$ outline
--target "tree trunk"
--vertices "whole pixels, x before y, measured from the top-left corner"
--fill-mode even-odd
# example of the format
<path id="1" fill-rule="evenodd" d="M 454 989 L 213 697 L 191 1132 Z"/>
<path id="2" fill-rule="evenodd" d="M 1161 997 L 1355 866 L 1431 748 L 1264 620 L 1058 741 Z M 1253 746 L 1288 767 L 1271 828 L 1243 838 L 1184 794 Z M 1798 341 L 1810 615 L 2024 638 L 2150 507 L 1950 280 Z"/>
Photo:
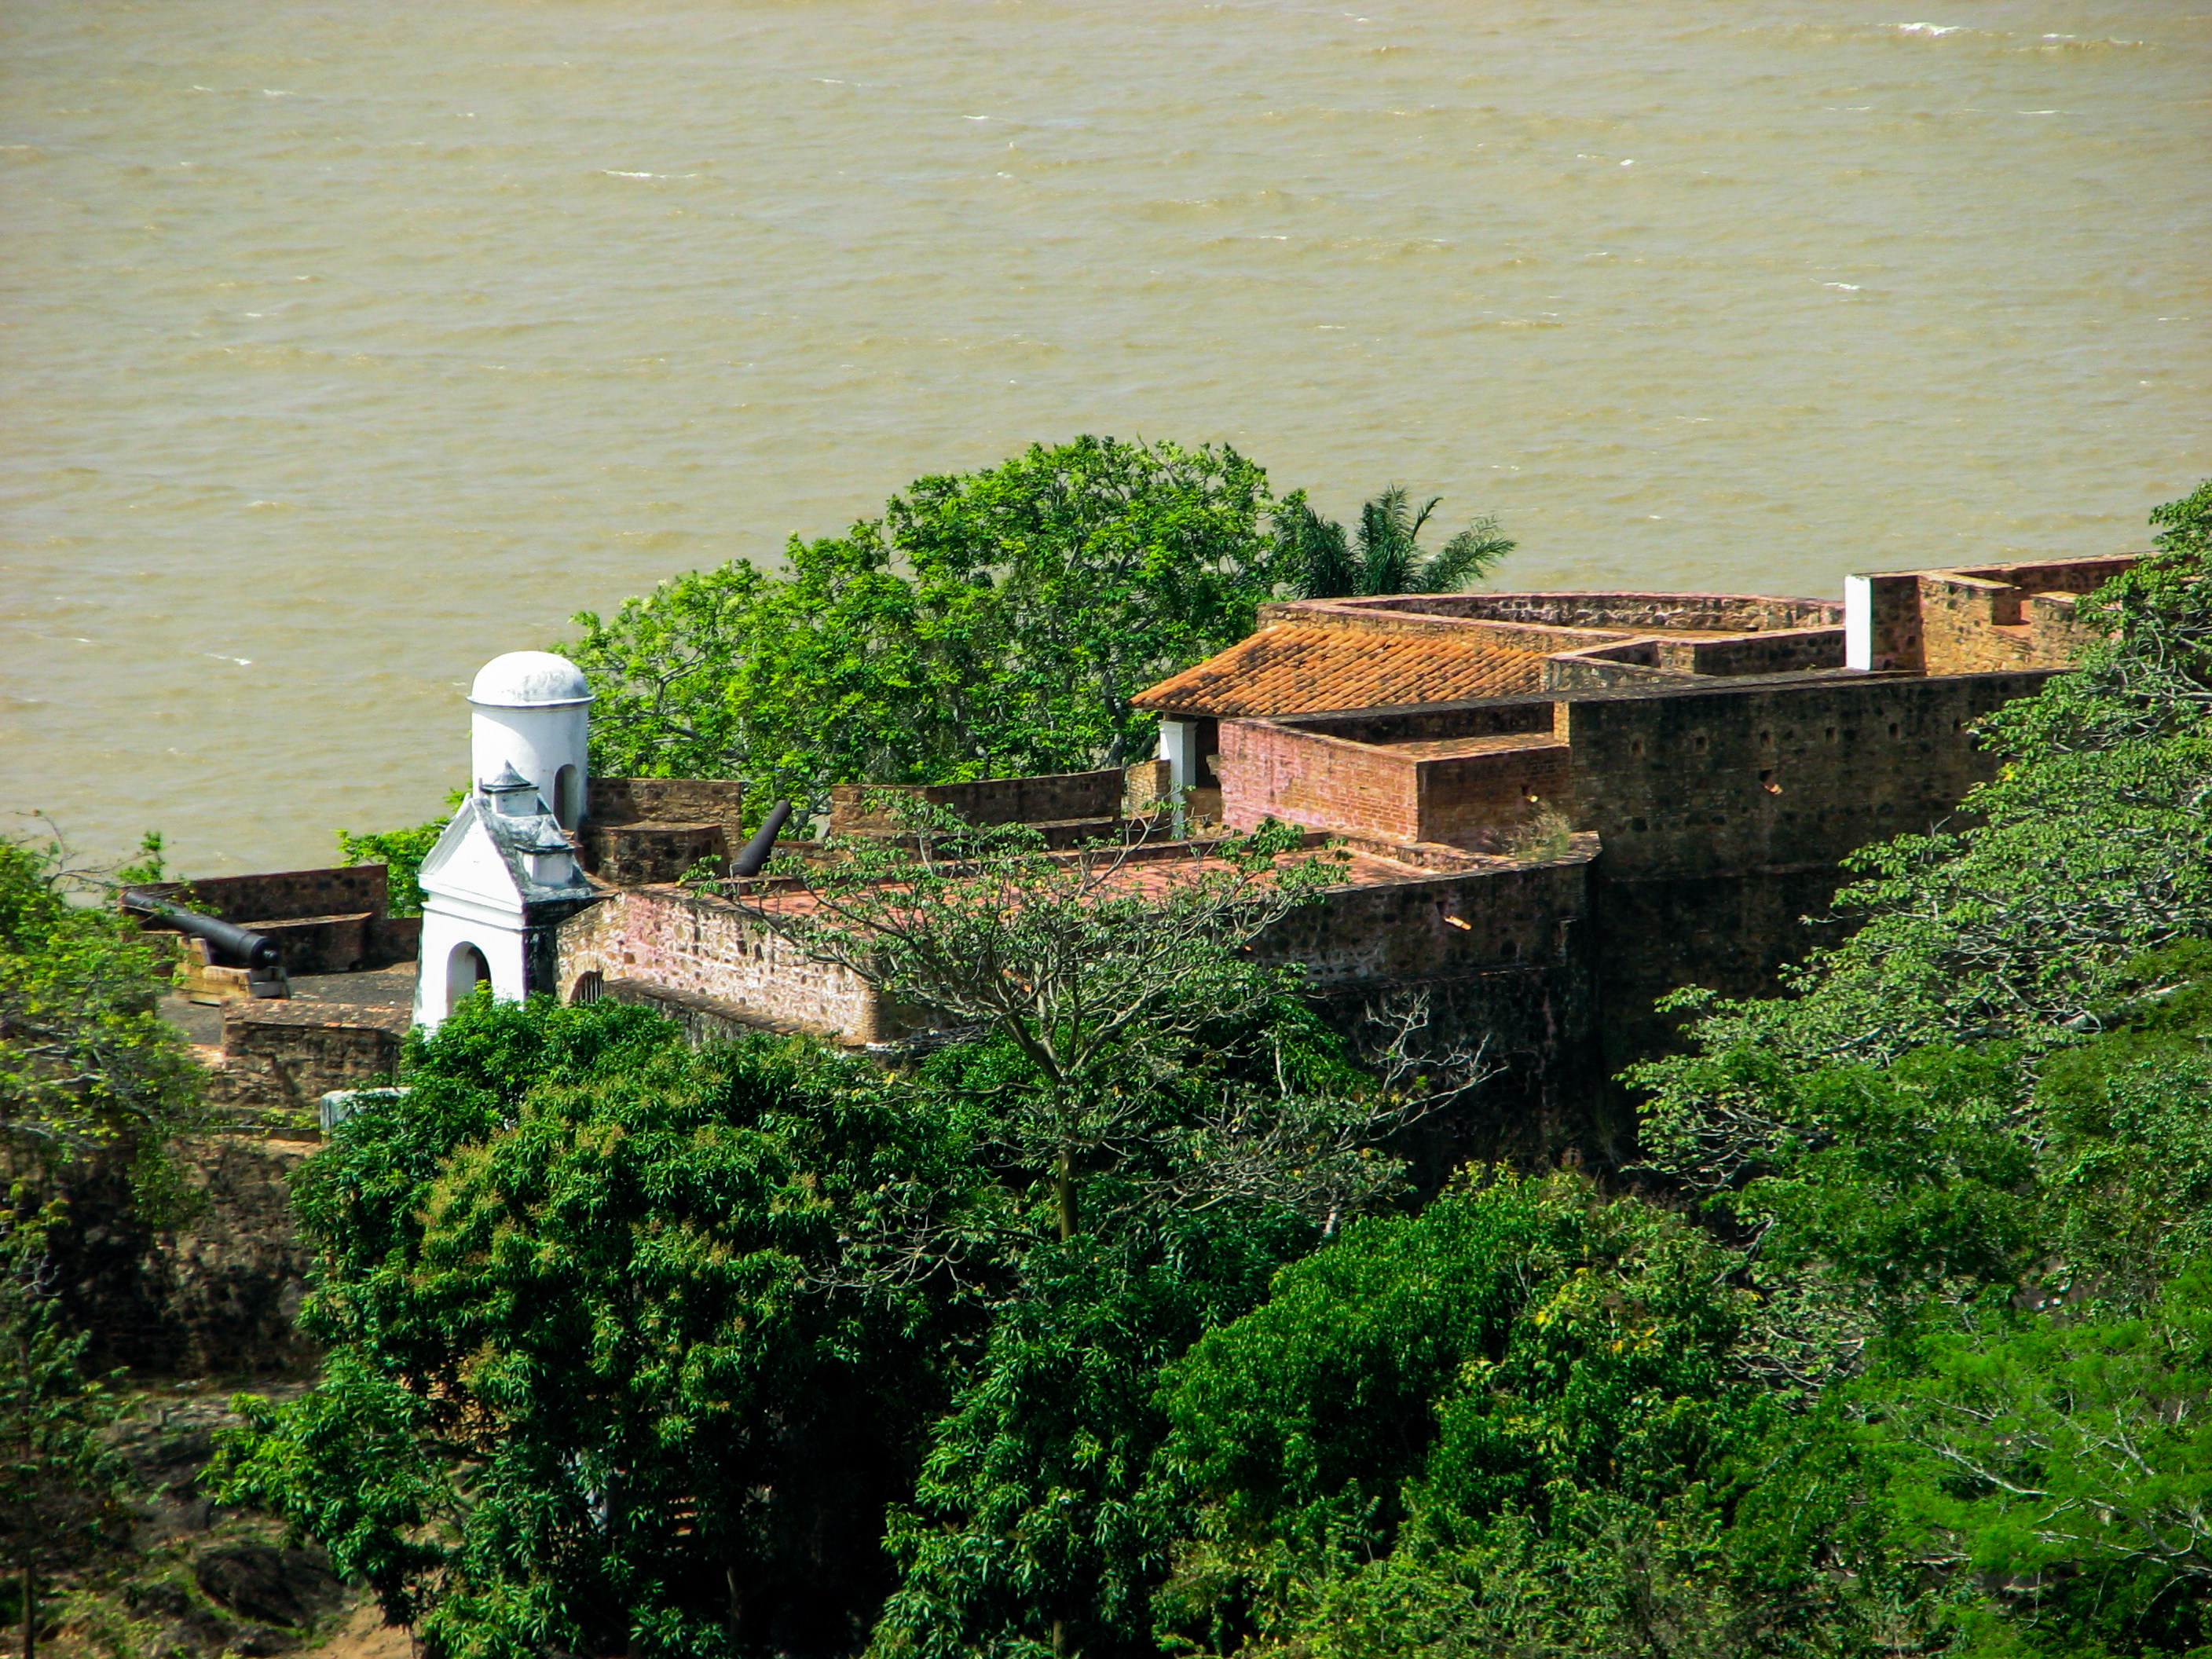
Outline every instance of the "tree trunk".
<path id="1" fill-rule="evenodd" d="M 1059 1213 L 1059 1234 L 1063 1242 L 1071 1239 L 1076 1233 L 1079 1223 L 1078 1194 L 1072 1151 L 1063 1147 L 1057 1156 L 1054 1179 Z"/>
<path id="2" fill-rule="evenodd" d="M 35 1659 L 37 1625 L 36 1583 L 35 1570 L 32 1559 L 27 1553 L 23 1560 L 21 1589 L 23 1613 L 21 1659 Z"/>

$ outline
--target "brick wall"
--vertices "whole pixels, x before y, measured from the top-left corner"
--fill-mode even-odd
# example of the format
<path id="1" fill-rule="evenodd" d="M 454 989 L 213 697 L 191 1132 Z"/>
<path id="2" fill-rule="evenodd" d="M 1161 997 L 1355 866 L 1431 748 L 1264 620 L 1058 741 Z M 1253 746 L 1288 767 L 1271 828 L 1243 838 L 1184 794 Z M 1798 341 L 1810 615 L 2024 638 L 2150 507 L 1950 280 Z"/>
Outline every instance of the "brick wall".
<path id="1" fill-rule="evenodd" d="M 1231 827 L 1249 830 L 1268 817 L 1322 829 L 1346 829 L 1391 839 L 1421 840 L 1416 759 L 1412 756 L 1269 720 L 1224 721 L 1216 768 L 1222 778 L 1223 817 Z"/>
<path id="2" fill-rule="evenodd" d="M 733 834 L 742 823 L 742 784 L 730 780 L 594 777 L 589 781 L 586 822 L 605 824 L 647 822 L 675 824 L 722 823 Z"/>
<path id="3" fill-rule="evenodd" d="M 1607 872 L 1615 876 L 1718 872 L 1776 865 L 1829 864 L 1868 841 L 1927 827 L 1952 812 L 1972 785 L 1994 775 L 1995 761 L 1973 744 L 1967 728 L 1984 714 L 2038 689 L 2047 674 L 2033 672 L 1930 678 L 1850 678 L 1731 686 L 1726 683 L 1665 695 L 1585 695 L 1559 703 L 1571 752 L 1575 825 L 1603 836 Z"/>
<path id="4" fill-rule="evenodd" d="M 617 893 L 563 922 L 558 932 L 558 983 L 565 1001 L 585 974 L 598 973 L 603 983 L 637 979 L 726 1003 L 760 1020 L 782 1029 L 842 1036 L 849 1042 L 889 1040 L 873 991 L 841 969 L 808 961 L 778 936 L 753 922 L 740 908 L 723 898 L 662 885 Z"/>
<path id="5" fill-rule="evenodd" d="M 971 823 L 1041 823 L 1119 816 L 1126 778 L 1121 768 L 1081 773 L 984 780 L 957 784 L 921 786 L 838 785 L 832 789 L 831 830 L 839 834 L 879 833 L 896 828 L 893 817 L 867 805 L 868 796 L 896 794 L 949 807 Z"/>
<path id="6" fill-rule="evenodd" d="M 1552 701 L 1543 697 L 1406 707 L 1389 710 L 1285 717 L 1275 723 L 1292 728 L 1362 744 L 1443 741 L 1460 738 L 1483 738 L 1528 733 L 1552 733 L 1554 722 Z"/>
<path id="7" fill-rule="evenodd" d="M 1317 828 L 1407 842 L 1468 844 L 1522 823 L 1539 798 L 1565 807 L 1571 782 L 1567 751 L 1547 733 L 1428 740 L 1493 745 L 1463 753 L 1438 755 L 1354 742 L 1305 726 L 1268 721 L 1224 721 L 1218 768 L 1223 775 L 1223 817 L 1232 828 L 1249 830 L 1268 817 Z"/>
<path id="8" fill-rule="evenodd" d="M 191 881 L 142 884 L 125 890 L 174 902 L 189 890 L 195 908 L 228 921 L 246 925 L 258 921 L 365 913 L 383 917 L 389 908 L 386 866 L 374 864 L 201 878 Z"/>
<path id="9" fill-rule="evenodd" d="M 1415 764 L 1416 841 L 1451 844 L 1477 844 L 1492 841 L 1522 824 L 1540 803 L 1571 811 L 1571 771 L 1567 745 L 1548 738 L 1518 738 L 1496 740 L 1513 746 L 1465 755 L 1420 758 Z"/>

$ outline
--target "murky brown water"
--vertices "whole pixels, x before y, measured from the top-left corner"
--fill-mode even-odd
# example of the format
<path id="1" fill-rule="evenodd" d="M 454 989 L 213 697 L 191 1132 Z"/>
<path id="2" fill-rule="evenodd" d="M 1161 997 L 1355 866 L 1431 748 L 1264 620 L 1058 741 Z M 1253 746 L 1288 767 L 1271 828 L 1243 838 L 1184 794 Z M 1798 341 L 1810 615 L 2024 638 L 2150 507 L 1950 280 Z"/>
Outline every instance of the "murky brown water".
<path id="1" fill-rule="evenodd" d="M 466 768 L 462 687 L 484 657 L 557 639 L 574 609 L 606 605 L 667 573 L 840 527 L 910 478 L 1084 430 L 1231 441 L 1338 512 L 1390 479 L 1501 514 L 1522 543 L 1511 584 L 1685 586 L 1833 595 L 1846 569 L 2139 545 L 2143 511 L 2212 471 L 2212 10 L 2180 5 L 1978 0 L 1668 6 L 1604 0 L 1286 4 L 412 0 L 20 0 L 0 14 L 0 309 L 8 426 L 0 485 L 0 808 L 47 810 L 87 848 L 113 851 L 158 824 L 194 872 L 322 860 L 330 830 L 424 817 Z"/>

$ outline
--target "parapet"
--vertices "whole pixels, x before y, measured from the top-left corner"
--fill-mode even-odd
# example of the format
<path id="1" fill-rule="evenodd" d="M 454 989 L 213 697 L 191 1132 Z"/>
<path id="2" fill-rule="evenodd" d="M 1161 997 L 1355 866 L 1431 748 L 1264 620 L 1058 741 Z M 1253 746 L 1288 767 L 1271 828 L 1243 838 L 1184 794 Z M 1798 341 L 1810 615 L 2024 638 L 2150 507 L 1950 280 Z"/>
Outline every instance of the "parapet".
<path id="1" fill-rule="evenodd" d="M 2038 561 L 1850 576 L 1846 586 L 1847 665 L 1855 670 L 1946 674 L 2021 668 L 2064 668 L 2096 636 L 2075 620 L 2078 600 L 2135 565 L 2134 555 L 2061 561 Z"/>

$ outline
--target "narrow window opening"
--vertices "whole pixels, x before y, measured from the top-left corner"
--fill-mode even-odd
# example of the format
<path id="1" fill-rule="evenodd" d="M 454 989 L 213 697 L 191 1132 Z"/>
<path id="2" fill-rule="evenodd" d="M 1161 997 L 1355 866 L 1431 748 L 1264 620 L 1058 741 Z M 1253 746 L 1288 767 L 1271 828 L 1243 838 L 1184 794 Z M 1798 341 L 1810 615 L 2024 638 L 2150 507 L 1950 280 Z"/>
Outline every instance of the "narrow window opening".
<path id="1" fill-rule="evenodd" d="M 579 771 L 576 766 L 569 764 L 560 768 L 555 776 L 553 810 L 556 821 L 564 829 L 573 830 L 577 827 L 580 817 L 579 794 Z"/>
<path id="2" fill-rule="evenodd" d="M 569 1001 L 574 1006 L 587 1006 L 599 1001 L 604 994 L 604 981 L 602 975 L 597 970 L 586 972 L 579 977 L 572 988 Z"/>

